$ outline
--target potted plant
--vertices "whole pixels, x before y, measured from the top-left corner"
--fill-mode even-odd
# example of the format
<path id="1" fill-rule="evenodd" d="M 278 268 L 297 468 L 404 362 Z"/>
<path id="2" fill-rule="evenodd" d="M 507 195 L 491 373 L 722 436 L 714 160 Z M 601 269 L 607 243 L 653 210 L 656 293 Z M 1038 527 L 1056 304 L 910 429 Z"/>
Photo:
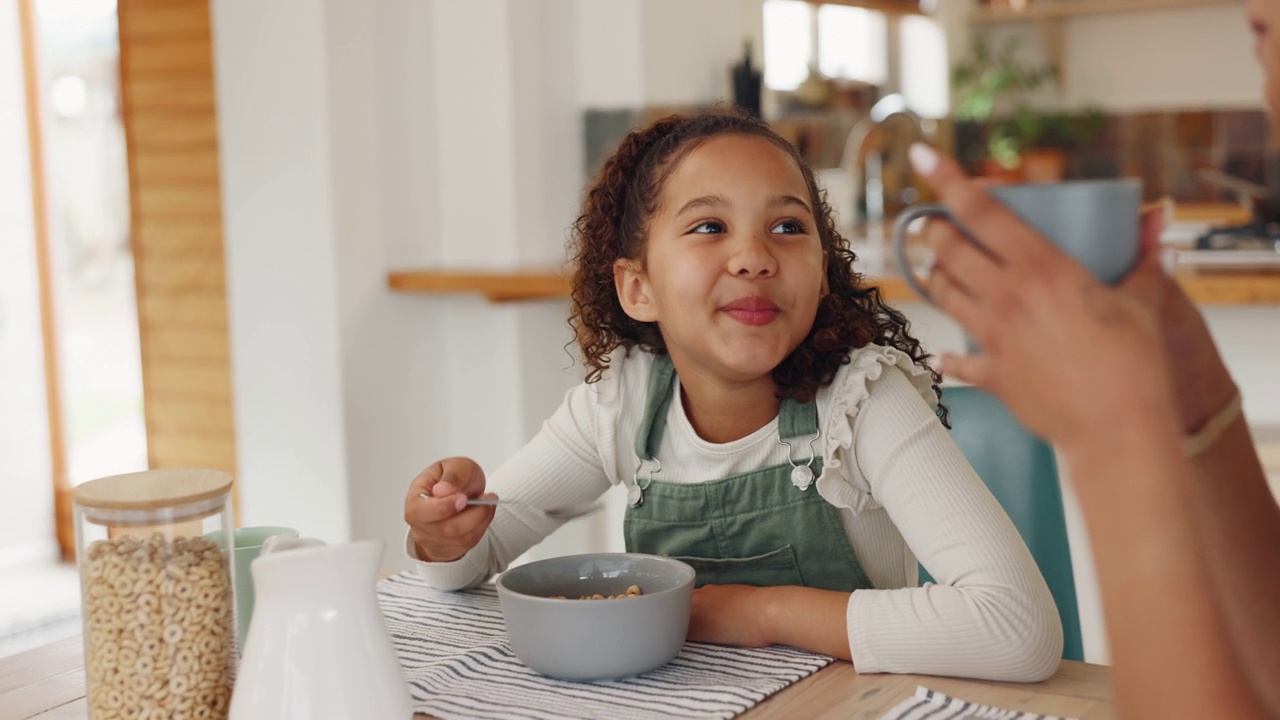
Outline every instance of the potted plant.
<path id="1" fill-rule="evenodd" d="M 975 41 L 969 57 L 952 70 L 952 83 L 957 102 L 955 112 L 956 120 L 980 124 L 986 133 L 986 153 L 976 160 L 980 174 L 1001 180 L 1017 182 L 1023 179 L 1024 154 L 1033 149 L 1047 127 L 1046 116 L 1033 111 L 1030 106 L 1031 97 L 1056 77 L 1056 69 L 1051 65 L 1031 62 L 1022 58 L 1020 40 L 1016 36 L 1009 38 L 998 52 L 993 51 L 982 38 Z"/>
<path id="2" fill-rule="evenodd" d="M 1024 182 L 1056 182 L 1063 178 L 1067 152 L 1085 145 L 1100 133 L 1105 122 L 1104 116 L 1100 110 L 1091 107 L 1078 111 L 1057 111 L 1040 113 L 1024 111 L 1015 116 L 1016 129 L 1012 132 L 1017 138 L 1016 142 L 1020 148 L 1020 165 Z"/>

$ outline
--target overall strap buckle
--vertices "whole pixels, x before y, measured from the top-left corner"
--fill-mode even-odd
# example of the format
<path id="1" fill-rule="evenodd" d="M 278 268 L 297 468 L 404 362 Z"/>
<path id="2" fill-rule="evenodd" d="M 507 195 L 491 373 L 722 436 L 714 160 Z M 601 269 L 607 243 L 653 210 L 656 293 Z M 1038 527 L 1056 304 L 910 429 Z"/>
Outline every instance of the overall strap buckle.
<path id="1" fill-rule="evenodd" d="M 803 465 L 796 462 L 792 455 L 792 445 L 785 439 L 780 438 L 779 442 L 787 448 L 788 461 L 792 468 L 790 477 L 792 484 L 802 491 L 806 491 L 814 481 L 815 477 L 812 466 L 816 457 L 815 444 L 821 433 L 819 429 L 808 440 L 809 458 Z"/>
<path id="2" fill-rule="evenodd" d="M 790 479 L 793 485 L 802 491 L 807 490 L 816 478 L 812 467 L 816 456 L 815 445 L 821 434 L 816 402 L 799 403 L 792 398 L 785 398 L 781 404 L 779 414 L 779 429 L 780 443 L 787 448 L 788 461 L 792 468 Z M 802 466 L 793 457 L 793 448 L 790 440 L 795 440 L 809 435 L 808 445 L 809 453 L 808 459 Z"/>
<path id="3" fill-rule="evenodd" d="M 627 488 L 627 495 L 628 505 L 633 508 L 637 508 L 644 504 L 644 491 L 652 484 L 654 474 L 661 471 L 661 463 L 655 456 L 652 460 L 654 466 L 650 467 L 647 478 L 641 478 L 641 471 L 644 465 L 643 459 L 637 463 L 633 483 Z"/>

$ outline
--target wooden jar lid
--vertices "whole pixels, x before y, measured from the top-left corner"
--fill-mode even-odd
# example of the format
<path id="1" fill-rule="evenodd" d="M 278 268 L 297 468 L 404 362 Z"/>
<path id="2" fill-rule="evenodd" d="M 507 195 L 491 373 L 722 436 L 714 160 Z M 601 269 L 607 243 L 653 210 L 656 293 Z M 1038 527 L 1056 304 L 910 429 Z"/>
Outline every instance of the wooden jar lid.
<path id="1" fill-rule="evenodd" d="M 214 498 L 227 493 L 233 483 L 230 474 L 212 469 L 155 469 L 145 471 L 105 477 L 86 482 L 74 488 L 75 502 L 81 506 L 105 509 L 155 509 L 178 506 Z"/>

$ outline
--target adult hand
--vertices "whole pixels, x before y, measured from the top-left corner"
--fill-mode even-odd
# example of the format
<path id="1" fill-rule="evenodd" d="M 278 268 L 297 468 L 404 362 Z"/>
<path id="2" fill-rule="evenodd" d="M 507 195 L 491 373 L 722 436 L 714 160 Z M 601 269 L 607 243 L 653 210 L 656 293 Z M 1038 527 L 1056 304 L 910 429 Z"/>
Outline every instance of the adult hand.
<path id="1" fill-rule="evenodd" d="M 937 257 L 928 288 L 938 306 L 958 321 L 981 346 L 981 353 L 965 357 L 947 355 L 942 358 L 942 372 L 992 391 L 1031 431 L 1066 447 L 1086 443 L 1157 413 L 1173 413 L 1164 351 L 1154 314 L 1130 294 L 1106 286 L 962 173 L 955 163 L 921 144 L 911 150 L 913 166 L 981 245 L 979 246 L 947 222 L 932 221 L 926 233 Z"/>
<path id="2" fill-rule="evenodd" d="M 763 616 L 763 588 L 746 585 L 707 585 L 694 591 L 688 636 L 687 640 L 740 647 L 763 647 L 769 644 L 757 620 Z"/>
<path id="3" fill-rule="evenodd" d="M 1144 214 L 1141 253 L 1137 266 L 1120 285 L 1120 289 L 1150 310 L 1157 319 L 1166 361 L 1170 370 L 1173 393 L 1177 404 L 1179 420 L 1185 434 L 1198 429 L 1234 395 L 1236 388 L 1199 310 L 1174 279 L 1164 272 L 1160 258 L 1159 236 L 1163 228 L 1161 212 L 1154 211 Z"/>
<path id="4" fill-rule="evenodd" d="M 455 457 L 437 462 L 426 468 L 411 482 L 406 495 L 404 515 L 419 558 L 426 561 L 445 562 L 458 559 L 477 544 L 493 519 L 495 508 L 491 506 L 467 506 L 467 498 L 482 497 L 497 498 L 493 494 L 483 495 L 485 487 L 485 475 L 479 465 L 469 458 Z"/>

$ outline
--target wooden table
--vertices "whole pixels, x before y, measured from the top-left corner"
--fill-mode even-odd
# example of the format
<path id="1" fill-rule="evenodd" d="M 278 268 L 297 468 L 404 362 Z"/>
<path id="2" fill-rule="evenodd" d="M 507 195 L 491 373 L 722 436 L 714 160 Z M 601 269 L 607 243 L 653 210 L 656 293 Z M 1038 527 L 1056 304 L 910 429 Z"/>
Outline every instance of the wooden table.
<path id="1" fill-rule="evenodd" d="M 875 719 L 912 693 L 920 683 L 932 689 L 984 704 L 1092 720 L 1109 720 L 1113 715 L 1106 667 L 1064 660 L 1055 676 L 1046 682 L 1031 684 L 997 683 L 911 675 L 859 675 L 848 662 L 837 662 L 773 696 L 740 717 L 746 720 L 797 718 Z M 76 636 L 0 660 L 0 720 L 83 720 L 87 718 L 81 638 Z"/>

